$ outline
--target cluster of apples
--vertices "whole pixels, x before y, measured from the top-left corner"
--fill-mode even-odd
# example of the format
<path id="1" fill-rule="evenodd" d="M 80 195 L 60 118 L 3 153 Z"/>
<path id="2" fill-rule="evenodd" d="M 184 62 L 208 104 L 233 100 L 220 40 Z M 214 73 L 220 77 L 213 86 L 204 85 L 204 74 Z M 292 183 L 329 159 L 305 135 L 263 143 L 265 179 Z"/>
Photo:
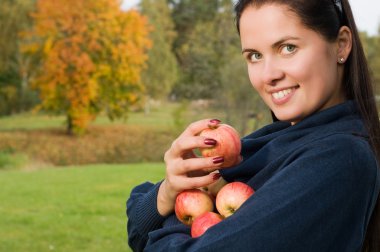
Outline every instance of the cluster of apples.
<path id="1" fill-rule="evenodd" d="M 177 196 L 175 206 L 175 214 L 180 221 L 185 224 L 191 226 L 191 236 L 194 238 L 201 236 L 207 229 L 235 213 L 240 207 L 254 192 L 252 188 L 246 184 L 241 182 L 231 182 L 222 187 L 217 194 L 214 202 L 213 196 L 207 192 L 200 189 L 192 189 L 183 191 Z M 214 206 L 216 206 L 216 212 Z"/>
<path id="2" fill-rule="evenodd" d="M 193 238 L 201 236 L 207 229 L 233 214 L 254 192 L 252 188 L 246 184 L 241 182 L 232 182 L 223 186 L 215 195 L 202 189 L 194 189 L 186 190 L 178 194 L 175 204 L 175 214 L 180 221 L 185 224 L 191 226 L 191 234 Z M 239 163 L 241 147 L 240 136 L 234 128 L 226 124 L 221 124 L 204 130 L 199 135 L 214 139 L 218 142 L 215 146 L 199 149 L 203 157 L 224 156 L 223 168 L 230 167 Z"/>

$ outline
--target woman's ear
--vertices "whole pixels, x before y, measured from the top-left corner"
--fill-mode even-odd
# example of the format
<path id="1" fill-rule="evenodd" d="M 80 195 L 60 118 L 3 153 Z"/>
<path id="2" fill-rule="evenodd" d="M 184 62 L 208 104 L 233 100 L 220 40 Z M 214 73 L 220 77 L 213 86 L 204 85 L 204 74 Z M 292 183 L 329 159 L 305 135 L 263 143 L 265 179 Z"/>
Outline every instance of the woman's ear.
<path id="1" fill-rule="evenodd" d="M 338 47 L 337 54 L 338 60 L 337 58 L 338 63 L 344 63 L 347 59 L 348 58 L 352 48 L 352 34 L 350 28 L 349 28 L 346 26 L 342 26 L 339 31 L 337 39 L 337 45 Z"/>

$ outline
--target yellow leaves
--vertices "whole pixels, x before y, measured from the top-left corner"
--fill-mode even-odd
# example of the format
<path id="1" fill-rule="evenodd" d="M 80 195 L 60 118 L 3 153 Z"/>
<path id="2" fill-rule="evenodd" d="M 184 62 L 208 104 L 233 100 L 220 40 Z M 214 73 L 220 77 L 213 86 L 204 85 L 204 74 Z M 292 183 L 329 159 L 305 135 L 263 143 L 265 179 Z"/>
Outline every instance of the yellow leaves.
<path id="1" fill-rule="evenodd" d="M 47 38 L 43 48 L 43 53 L 45 54 L 49 54 L 49 53 L 51 50 L 53 46 L 53 38 Z"/>
<path id="2" fill-rule="evenodd" d="M 147 24 L 147 20 L 136 11 L 121 12 L 117 0 L 99 0 L 95 1 L 81 0 L 37 0 L 36 13 L 32 14 L 35 24 L 32 30 L 23 33 L 23 37 L 31 43 L 24 45 L 24 51 L 32 54 L 42 52 L 41 72 L 38 72 L 33 84 L 35 88 L 39 90 L 42 101 L 41 107 L 46 110 L 57 112 L 64 111 L 69 119 L 68 128 L 78 132 L 82 132 L 100 111 L 105 110 L 114 116 L 122 116 L 127 112 L 130 105 L 138 101 L 143 88 L 140 79 L 140 74 L 147 57 L 147 50 L 152 46 L 148 37 L 150 29 Z"/>

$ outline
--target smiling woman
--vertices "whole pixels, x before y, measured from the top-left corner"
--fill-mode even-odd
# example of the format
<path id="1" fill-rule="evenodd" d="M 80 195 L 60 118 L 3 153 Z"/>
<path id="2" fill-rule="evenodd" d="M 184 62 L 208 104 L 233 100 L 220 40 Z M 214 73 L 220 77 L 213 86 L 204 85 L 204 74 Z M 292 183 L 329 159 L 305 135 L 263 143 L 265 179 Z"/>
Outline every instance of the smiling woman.
<path id="1" fill-rule="evenodd" d="M 242 138 L 241 162 L 229 168 L 221 168 L 223 164 L 212 162 L 217 158 L 223 162 L 223 157 L 196 157 L 192 150 L 218 141 L 198 135 L 203 129 L 219 125 L 220 121 L 207 119 L 194 122 L 175 140 L 165 154 L 166 174 L 164 179 L 158 184 L 145 183 L 134 188 L 127 203 L 129 245 L 136 251 L 231 251 L 283 251 L 287 252 L 380 251 L 378 242 L 379 228 L 379 204 L 380 176 L 378 165 L 380 161 L 380 126 L 367 64 L 349 2 L 344 0 L 239 0 L 235 7 L 237 28 L 240 35 L 242 55 L 247 64 L 249 78 L 253 87 L 273 113 L 274 122 Z M 207 188 L 211 191 L 221 185 L 237 181 L 245 183 L 255 191 L 234 214 L 211 227 L 200 237 L 192 238 L 188 227 L 179 222 L 173 214 L 174 203 L 177 195 L 182 191 L 196 187 Z"/>
<path id="2" fill-rule="evenodd" d="M 250 6 L 245 9 L 240 21 L 239 27 L 243 52 L 248 64 L 248 72 L 251 82 L 262 98 L 280 120 L 294 123 L 313 113 L 338 104 L 346 100 L 344 91 L 341 87 L 343 75 L 343 64 L 337 64 L 336 59 L 340 58 L 347 59 L 351 49 L 351 31 L 346 27 L 342 27 L 336 40 L 330 42 L 312 30 L 304 26 L 300 20 L 291 17 L 295 15 L 289 11 L 284 11 L 284 7 L 269 5 L 265 5 L 260 8 Z M 271 29 L 272 33 L 264 32 Z"/>

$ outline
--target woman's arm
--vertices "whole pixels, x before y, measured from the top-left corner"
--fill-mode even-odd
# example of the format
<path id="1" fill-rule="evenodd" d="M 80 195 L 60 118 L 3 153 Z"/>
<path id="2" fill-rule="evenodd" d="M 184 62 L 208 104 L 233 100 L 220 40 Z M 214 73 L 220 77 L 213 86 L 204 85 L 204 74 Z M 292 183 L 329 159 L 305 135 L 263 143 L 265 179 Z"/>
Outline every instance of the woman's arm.
<path id="1" fill-rule="evenodd" d="M 212 227 L 201 237 L 194 239 L 190 237 L 189 228 L 175 220 L 175 216 L 168 218 L 163 225 L 163 228 L 150 233 L 146 251 L 153 251 L 319 251 L 359 251 L 365 231 L 378 191 L 376 162 L 366 143 L 347 141 L 344 136 L 314 143 L 303 148 L 292 156 L 283 167 L 277 167 L 278 171 L 258 189 L 255 193 L 235 214 Z M 256 184 L 254 177 L 248 184 Z"/>
<path id="2" fill-rule="evenodd" d="M 143 249 L 148 239 L 148 233 L 161 227 L 162 223 L 166 217 L 173 213 L 174 209 L 174 205 L 177 194 L 184 190 L 194 188 L 205 187 L 215 182 L 220 177 L 219 174 L 211 173 L 219 168 L 223 161 L 223 157 L 217 157 L 199 158 L 193 153 L 193 149 L 201 147 L 205 148 L 216 144 L 215 140 L 206 138 L 198 135 L 203 129 L 217 125 L 220 121 L 207 119 L 192 123 L 172 144 L 170 148 L 165 154 L 166 173 L 165 178 L 161 183 L 154 185 L 150 183 L 146 183 L 139 186 L 133 190 L 127 203 L 128 231 L 129 244 L 134 250 L 139 251 Z"/>
<path id="3" fill-rule="evenodd" d="M 128 225 L 127 223 L 128 240 L 129 246 L 135 251 L 142 251 L 145 246 L 148 239 L 148 233 L 161 227 L 163 222 L 166 219 L 160 215 L 157 209 L 157 198 L 158 190 L 160 183 L 155 185 L 147 182 L 134 188 L 131 193 L 130 197 L 127 202 L 127 209 Z"/>

